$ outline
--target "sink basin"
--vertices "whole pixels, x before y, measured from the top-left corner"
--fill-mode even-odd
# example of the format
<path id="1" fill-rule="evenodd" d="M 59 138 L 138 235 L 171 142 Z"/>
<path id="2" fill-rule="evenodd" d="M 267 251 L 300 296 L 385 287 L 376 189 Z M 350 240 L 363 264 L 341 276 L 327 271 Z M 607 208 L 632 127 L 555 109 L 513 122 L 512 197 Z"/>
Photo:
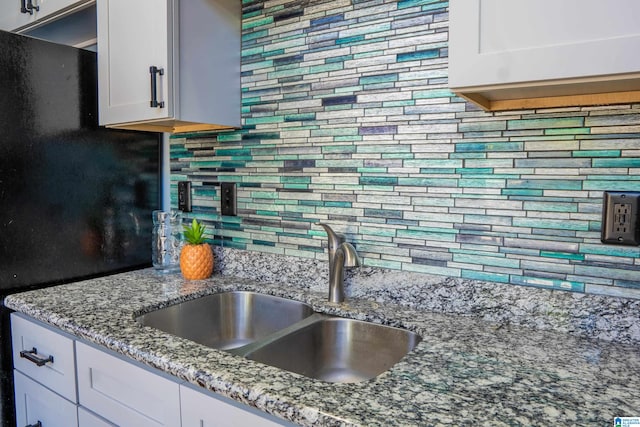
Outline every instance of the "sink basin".
<path id="1" fill-rule="evenodd" d="M 373 378 L 389 369 L 399 361 L 421 341 L 420 336 L 410 331 L 356 320 L 315 315 L 319 319 L 270 342 L 244 355 L 249 359 L 313 378 L 329 382 L 358 382 Z"/>
<path id="2" fill-rule="evenodd" d="M 136 318 L 139 323 L 213 348 L 227 351 L 252 360 L 327 382 L 358 382 L 373 378 L 388 370 L 399 361 L 421 341 L 420 336 L 407 330 L 355 320 L 330 316 L 314 312 L 309 305 L 293 300 L 247 291 L 232 291 L 205 296 L 144 314 Z"/>
<path id="3" fill-rule="evenodd" d="M 157 310 L 137 317 L 139 323 L 216 349 L 229 350 L 247 345 L 285 328 L 313 314 L 312 308 L 306 304 L 296 301 L 268 295 L 245 291 L 234 291 L 210 295 Z"/>

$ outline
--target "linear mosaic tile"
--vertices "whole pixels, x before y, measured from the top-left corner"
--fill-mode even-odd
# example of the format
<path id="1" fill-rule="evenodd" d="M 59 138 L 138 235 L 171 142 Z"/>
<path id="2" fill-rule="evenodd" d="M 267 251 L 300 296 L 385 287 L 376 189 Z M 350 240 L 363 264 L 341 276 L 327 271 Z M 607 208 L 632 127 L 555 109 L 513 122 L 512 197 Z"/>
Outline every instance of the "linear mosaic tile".
<path id="1" fill-rule="evenodd" d="M 243 128 L 235 132 L 175 134 L 170 141 L 172 205 L 177 205 L 177 180 L 191 179 L 194 193 L 193 212 L 185 216 L 199 218 L 209 225 L 208 239 L 215 245 L 325 260 L 326 236 L 315 223 L 326 221 L 357 247 L 366 266 L 378 267 L 561 290 L 638 297 L 640 286 L 640 248 L 602 245 L 599 241 L 602 190 L 640 190 L 640 105 L 486 113 L 451 93 L 447 86 L 448 2 L 440 0 L 320 1 L 282 0 L 275 2 L 244 0 L 242 63 Z M 220 182 L 237 182 L 238 217 L 223 217 L 219 213 Z"/>

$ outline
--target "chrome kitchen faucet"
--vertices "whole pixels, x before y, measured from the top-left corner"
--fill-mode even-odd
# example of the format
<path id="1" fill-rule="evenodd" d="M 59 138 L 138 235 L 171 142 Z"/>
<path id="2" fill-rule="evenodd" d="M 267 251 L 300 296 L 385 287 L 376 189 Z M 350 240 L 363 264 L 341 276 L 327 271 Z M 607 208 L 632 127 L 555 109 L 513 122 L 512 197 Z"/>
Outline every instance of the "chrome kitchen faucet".
<path id="1" fill-rule="evenodd" d="M 321 223 L 317 223 L 324 228 L 327 234 L 328 238 L 329 274 L 329 293 L 328 302 L 343 302 L 345 298 L 344 287 L 344 267 L 354 267 L 360 265 L 360 261 L 355 248 L 349 243 L 344 241 L 344 238 L 333 231 L 329 225 Z"/>

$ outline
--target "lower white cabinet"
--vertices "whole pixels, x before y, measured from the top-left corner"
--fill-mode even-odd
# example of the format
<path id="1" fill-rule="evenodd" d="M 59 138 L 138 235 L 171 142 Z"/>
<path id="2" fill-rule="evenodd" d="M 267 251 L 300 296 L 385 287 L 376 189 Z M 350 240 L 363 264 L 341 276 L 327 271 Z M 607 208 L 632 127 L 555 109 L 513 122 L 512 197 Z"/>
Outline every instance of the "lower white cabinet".
<path id="1" fill-rule="evenodd" d="M 97 414 L 122 427 L 154 427 L 165 426 L 174 427 L 180 425 L 180 400 L 179 385 L 175 382 L 80 342 L 76 343 L 79 404 Z"/>
<path id="2" fill-rule="evenodd" d="M 79 427 L 117 427 L 116 425 L 106 421 L 103 419 L 85 409 L 86 408 L 78 407 L 78 423 Z"/>
<path id="3" fill-rule="evenodd" d="M 40 425 L 43 427 L 69 427 L 78 425 L 77 409 L 75 404 L 67 400 L 26 376 L 18 371 L 14 371 L 14 375 L 16 404 L 16 421 L 18 426 L 35 426 Z"/>
<path id="4" fill-rule="evenodd" d="M 289 424 L 256 410 L 252 411 L 244 408 L 238 408 L 239 405 L 225 398 L 209 395 L 193 389 L 190 386 L 180 385 L 182 416 L 182 427 L 238 427 L 242 426 L 263 427 L 271 427 L 287 425 L 293 426 L 293 424 Z"/>
<path id="5" fill-rule="evenodd" d="M 13 313 L 11 319 L 14 350 L 17 427 L 37 425 L 44 427 L 214 427 L 266 427 L 295 425 L 258 410 L 203 390 L 116 354 L 82 342 L 67 334 L 17 313 Z M 19 351 L 38 349 L 28 355 L 31 360 L 20 357 Z M 38 366 L 41 359 L 46 361 Z"/>

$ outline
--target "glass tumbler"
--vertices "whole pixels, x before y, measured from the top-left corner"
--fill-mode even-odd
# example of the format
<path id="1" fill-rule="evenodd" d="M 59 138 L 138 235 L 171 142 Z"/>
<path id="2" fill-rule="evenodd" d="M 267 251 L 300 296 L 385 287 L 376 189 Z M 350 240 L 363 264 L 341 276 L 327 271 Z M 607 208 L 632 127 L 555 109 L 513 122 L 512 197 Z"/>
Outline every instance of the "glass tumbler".
<path id="1" fill-rule="evenodd" d="M 156 210 L 152 212 L 153 220 L 152 253 L 152 263 L 154 268 L 158 271 L 164 273 L 176 272 L 180 270 L 179 262 L 180 252 L 182 244 L 182 238 L 183 228 L 181 211 L 168 211 Z"/>

